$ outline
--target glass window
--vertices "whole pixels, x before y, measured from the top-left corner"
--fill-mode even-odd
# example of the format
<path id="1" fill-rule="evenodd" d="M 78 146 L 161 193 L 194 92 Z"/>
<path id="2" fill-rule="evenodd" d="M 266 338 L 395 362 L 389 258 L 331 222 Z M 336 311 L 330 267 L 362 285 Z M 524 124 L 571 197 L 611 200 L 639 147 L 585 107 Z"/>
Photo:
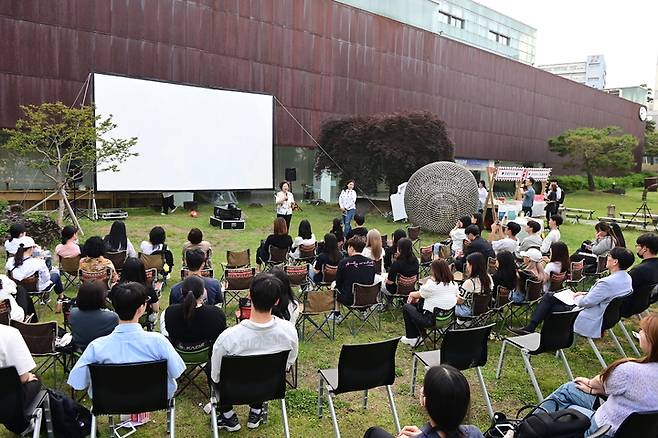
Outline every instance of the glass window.
<path id="1" fill-rule="evenodd" d="M 445 13 L 446 12 L 439 11 L 439 21 L 442 23 L 446 24 L 450 24 L 450 15 Z"/>

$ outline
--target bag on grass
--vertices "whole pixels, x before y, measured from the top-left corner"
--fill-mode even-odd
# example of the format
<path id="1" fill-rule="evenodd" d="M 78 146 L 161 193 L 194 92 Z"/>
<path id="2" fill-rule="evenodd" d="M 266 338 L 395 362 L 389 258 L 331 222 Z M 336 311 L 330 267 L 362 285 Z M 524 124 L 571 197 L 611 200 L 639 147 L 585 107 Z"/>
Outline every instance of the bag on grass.
<path id="1" fill-rule="evenodd" d="M 92 418 L 91 413 L 88 409 L 76 401 L 57 390 L 49 389 L 48 394 L 52 418 L 54 434 L 56 438 L 83 438 L 87 436 L 91 433 L 91 422 Z"/>

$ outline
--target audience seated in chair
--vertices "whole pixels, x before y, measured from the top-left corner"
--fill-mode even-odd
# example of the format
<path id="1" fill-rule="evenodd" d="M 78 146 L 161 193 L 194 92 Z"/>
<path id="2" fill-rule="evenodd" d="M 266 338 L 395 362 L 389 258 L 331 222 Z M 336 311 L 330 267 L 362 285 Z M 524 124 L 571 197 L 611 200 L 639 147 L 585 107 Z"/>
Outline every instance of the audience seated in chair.
<path id="1" fill-rule="evenodd" d="M 526 282 L 530 280 L 544 284 L 548 283 L 550 286 L 550 276 L 546 274 L 543 257 L 539 249 L 535 248 L 531 248 L 526 251 L 522 251 L 518 254 L 523 258 L 523 263 L 518 272 L 519 282 L 517 290 L 511 293 L 511 300 L 517 303 L 525 301 L 527 296 L 526 286 Z"/>
<path id="2" fill-rule="evenodd" d="M 117 284 L 119 277 L 112 262 L 104 257 L 105 244 L 100 236 L 94 236 L 87 239 L 84 244 L 82 252 L 84 256 L 80 261 L 80 270 L 91 272 L 96 272 L 105 270 L 107 268 L 111 268 L 111 285 Z"/>
<path id="3" fill-rule="evenodd" d="M 11 309 L 9 317 L 12 320 L 23 322 L 27 316 L 32 315 L 36 319 L 36 312 L 32 301 L 25 290 L 21 287 L 17 287 L 15 283 L 8 277 L 0 273 L 0 301 L 9 300 Z"/>
<path id="4" fill-rule="evenodd" d="M 211 253 L 212 249 L 212 246 L 209 241 L 203 240 L 203 235 L 202 231 L 198 228 L 192 228 L 189 232 L 187 236 L 187 241 L 183 244 L 182 253 L 182 259 L 185 265 L 186 259 L 186 255 L 187 251 L 195 249 L 199 249 L 203 251 L 203 253 L 207 255 Z M 211 261 L 208 259 L 206 259 L 206 267 L 211 267 Z"/>
<path id="5" fill-rule="evenodd" d="M 406 231 L 402 229 L 396 229 L 392 234 L 392 241 L 391 245 L 385 248 L 384 257 L 384 270 L 388 271 L 390 267 L 395 260 L 397 253 L 397 247 L 400 239 L 408 237 Z"/>
<path id="6" fill-rule="evenodd" d="M 155 284 L 147 279 L 145 266 L 143 261 L 141 259 L 133 257 L 128 257 L 125 262 L 121 274 L 119 283 L 136 282 L 145 285 L 147 297 L 147 306 L 146 313 L 149 317 L 149 321 L 154 324 L 157 319 L 157 315 L 159 311 L 160 286 Z"/>
<path id="7" fill-rule="evenodd" d="M 466 260 L 465 279 L 460 288 L 460 291 L 457 297 L 457 304 L 455 308 L 455 314 L 460 317 L 470 317 L 473 313 L 473 294 L 492 294 L 493 280 L 487 271 L 487 263 L 484 256 L 478 252 L 467 255 Z"/>
<path id="8" fill-rule="evenodd" d="M 324 265 L 337 266 L 342 258 L 342 254 L 338 247 L 337 237 L 332 233 L 327 233 L 324 237 L 324 244 L 321 251 L 316 258 L 312 274 L 312 281 L 317 284 L 323 282 L 322 273 Z"/>
<path id="9" fill-rule="evenodd" d="M 68 225 L 63 227 L 61 233 L 61 243 L 57 245 L 55 249 L 55 253 L 61 258 L 70 258 L 75 257 L 81 254 L 81 250 L 78 242 L 77 229 L 72 226 Z"/>
<path id="10" fill-rule="evenodd" d="M 552 244 L 561 240 L 561 234 L 559 228 L 563 222 L 563 218 L 559 215 L 553 215 L 548 221 L 549 232 L 543 240 L 539 250 L 544 254 L 548 254 Z"/>
<path id="11" fill-rule="evenodd" d="M 273 224 L 273 233 L 268 236 L 264 242 L 261 242 L 261 244 L 257 251 L 257 262 L 259 265 L 263 264 L 269 260 L 269 247 L 272 246 L 282 249 L 290 249 L 293 243 L 292 239 L 288 233 L 288 229 L 284 217 L 277 217 Z"/>
<path id="12" fill-rule="evenodd" d="M 7 255 L 12 256 L 15 254 L 19 246 L 20 240 L 18 240 L 26 235 L 27 230 L 24 224 L 20 223 L 12 223 L 9 228 L 9 238 L 5 240 L 4 245 Z"/>
<path id="13" fill-rule="evenodd" d="M 540 234 L 541 226 L 539 222 L 532 220 L 527 221 L 525 232 L 526 231 L 527 235 L 521 242 L 518 249 L 516 256 L 521 259 L 520 252 L 529 250 L 530 248 L 534 248 L 539 249 L 542 244 L 542 239 Z"/>
<path id="14" fill-rule="evenodd" d="M 174 264 L 173 255 L 166 245 L 166 233 L 163 227 L 157 226 L 152 228 L 149 234 L 149 241 L 141 241 L 140 247 L 141 253 L 146 255 L 159 254 L 163 254 L 165 262 L 164 271 L 167 273 L 172 272 Z"/>
<path id="15" fill-rule="evenodd" d="M 422 438 L 483 438 L 483 435 L 476 426 L 462 424 L 467 417 L 470 407 L 470 388 L 467 380 L 460 371 L 449 365 L 439 365 L 430 368 L 425 375 L 423 390 L 420 396 L 420 403 L 429 416 L 429 422 L 421 428 L 414 426 L 405 426 L 397 438 L 413 437 Z M 378 427 L 372 427 L 365 433 L 364 438 L 394 438 L 391 434 Z"/>
<path id="16" fill-rule="evenodd" d="M 604 437 L 612 437 L 623 422 L 633 412 L 658 411 L 658 315 L 651 314 L 640 321 L 639 343 L 644 356 L 638 359 L 620 359 L 610 365 L 601 373 L 590 379 L 585 377 L 578 377 L 573 381 L 564 384 L 546 398 L 557 403 L 545 402 L 541 406 L 550 410 L 574 408 L 588 416 L 592 423 L 584 437 L 590 436 L 601 426 L 610 424 L 611 428 Z M 598 397 L 607 397 L 598 408 L 594 407 Z"/>
<path id="17" fill-rule="evenodd" d="M 520 225 L 514 222 L 508 222 L 506 226 L 499 223 L 492 224 L 492 230 L 488 238 L 491 243 L 493 249 L 496 254 L 503 251 L 508 251 L 513 253 L 517 251 L 519 247 L 519 242 L 516 236 L 520 232 L 521 228 Z"/>
<path id="18" fill-rule="evenodd" d="M 114 221 L 111 227 L 109 234 L 104 237 L 104 240 L 107 252 L 117 252 L 126 251 L 126 257 L 138 257 L 137 253 L 133 245 L 127 235 L 126 227 L 124 221 Z"/>
<path id="19" fill-rule="evenodd" d="M 548 262 L 544 268 L 547 278 L 544 283 L 544 291 L 545 293 L 549 291 L 551 284 L 550 278 L 552 274 L 559 274 L 564 272 L 569 273 L 571 264 L 569 256 L 569 251 L 566 243 L 559 241 L 552 244 L 549 250 Z"/>
<path id="20" fill-rule="evenodd" d="M 348 241 L 355 236 L 359 236 L 365 239 L 367 235 L 368 229 L 364 226 L 365 220 L 365 216 L 358 213 L 354 215 L 354 221 L 356 226 L 351 228 L 351 229 L 345 236 L 346 241 Z"/>
<path id="21" fill-rule="evenodd" d="M 607 255 L 614 247 L 618 245 L 610 225 L 604 222 L 598 222 L 595 226 L 596 235 L 594 241 L 584 240 L 581 246 L 571 257 L 571 261 L 579 261 L 584 260 L 585 266 L 585 272 L 590 273 L 596 271 L 597 261 L 597 257 L 602 257 Z"/>
<path id="22" fill-rule="evenodd" d="M 608 254 L 606 267 L 610 272 L 609 276 L 597 280 L 588 292 L 579 292 L 575 293 L 574 301 L 576 305 L 569 305 L 562 302 L 551 293 L 544 294 L 532 315 L 530 323 L 526 327 L 511 329 L 518 334 L 525 334 L 534 332 L 537 327 L 550 313 L 570 310 L 577 306 L 583 309 L 578 316 L 574 325 L 574 332 L 582 336 L 596 339 L 601 337 L 602 318 L 607 306 L 613 298 L 629 295 L 632 291 L 632 279 L 626 271 L 633 264 L 634 258 L 633 254 L 625 248 L 616 247 Z"/>
<path id="23" fill-rule="evenodd" d="M 0 368 L 11 367 L 15 367 L 23 387 L 23 405 L 26 409 L 30 405 L 41 389 L 41 383 L 37 376 L 29 372 L 37 366 L 21 334 L 16 328 L 5 325 L 0 325 Z M 21 415 L 20 417 L 14 418 L 3 424 L 7 429 L 15 434 L 19 435 L 31 426 L 26 420 L 25 416 Z"/>
<path id="24" fill-rule="evenodd" d="M 464 216 L 457 220 L 453 229 L 449 232 L 450 242 L 450 255 L 455 258 L 462 257 L 464 248 L 463 243 L 466 238 L 465 229 L 470 223 L 470 216 Z M 433 246 L 433 253 L 434 257 L 439 257 L 442 243 L 435 243 Z"/>
<path id="25" fill-rule="evenodd" d="M 380 232 L 376 229 L 370 229 L 366 236 L 366 246 L 364 249 L 362 254 L 366 257 L 372 259 L 375 263 L 377 270 L 375 278 L 375 282 L 381 282 L 385 286 L 385 278 L 386 272 L 383 268 L 384 249 L 382 245 L 382 237 Z"/>
<path id="26" fill-rule="evenodd" d="M 341 218 L 334 218 L 332 224 L 332 229 L 328 232 L 335 236 L 340 249 L 342 248 L 345 241 L 344 230 L 343 232 L 342 222 Z"/>
<path id="27" fill-rule="evenodd" d="M 401 342 L 413 346 L 417 344 L 421 329 L 433 326 L 434 322 L 434 308 L 439 308 L 443 310 L 449 310 L 455 307 L 459 288 L 453 280 L 453 275 L 447 262 L 438 258 L 431 263 L 431 278 L 416 291 L 410 293 L 407 302 L 403 308 L 403 314 L 405 326 L 405 336 L 401 338 Z"/>
<path id="28" fill-rule="evenodd" d="M 95 282 L 85 282 L 80 287 L 75 301 L 76 306 L 72 308 L 68 319 L 68 323 L 71 327 L 72 341 L 77 349 L 84 351 L 88 344 L 97 338 L 110 334 L 118 324 L 119 318 L 115 312 L 106 309 L 106 302 L 107 288 L 105 283 L 93 281 Z"/>
<path id="29" fill-rule="evenodd" d="M 280 295 L 272 310 L 272 314 L 281 319 L 289 321 L 295 324 L 301 311 L 300 304 L 296 299 L 291 288 L 290 280 L 285 271 L 279 268 L 275 268 L 271 272 L 274 276 L 280 280 L 282 284 Z"/>
<path id="30" fill-rule="evenodd" d="M 641 260 L 642 258 L 642 262 L 629 271 L 632 281 L 633 290 L 634 294 L 641 291 L 645 288 L 652 287 L 658 283 L 658 235 L 651 233 L 645 233 L 638 237 L 636 241 L 636 253 Z"/>
<path id="31" fill-rule="evenodd" d="M 185 371 L 186 367 L 183 361 L 167 339 L 159 333 L 144 331 L 138 322 L 140 318 L 146 311 L 146 288 L 141 283 L 129 282 L 114 286 L 112 293 L 112 304 L 119 317 L 119 324 L 111 334 L 96 339 L 89 344 L 70 372 L 67 383 L 76 390 L 83 390 L 89 386 L 89 395 L 93 398 L 91 393 L 89 364 L 120 364 L 161 360 L 167 360 L 168 378 L 168 399 L 173 398 L 177 388 L 176 379 Z"/>
<path id="32" fill-rule="evenodd" d="M 470 254 L 479 253 L 483 255 L 485 262 L 489 258 L 495 258 L 495 253 L 490 242 L 483 239 L 480 235 L 481 231 L 478 225 L 472 224 L 465 229 L 465 231 L 467 238 L 464 243 L 464 252 L 462 257 L 455 259 L 455 268 L 459 271 L 463 270 L 466 259 Z"/>
<path id="33" fill-rule="evenodd" d="M 206 254 L 199 248 L 190 250 L 186 254 L 186 264 L 189 271 L 188 276 L 197 276 L 203 279 L 207 295 L 205 302 L 211 305 L 221 304 L 223 301 L 223 296 L 220 282 L 216 279 L 209 277 L 202 276 L 201 272 L 203 269 L 206 258 Z M 170 305 L 184 302 L 183 301 L 182 288 L 183 282 L 179 282 L 172 286 L 170 291 L 169 302 Z"/>
<path id="34" fill-rule="evenodd" d="M 396 256 L 388 271 L 386 282 L 386 289 L 389 294 L 397 294 L 397 287 L 396 280 L 398 276 L 411 277 L 418 276 L 419 270 L 419 263 L 417 258 L 413 251 L 413 245 L 411 240 L 407 238 L 401 238 L 398 243 Z"/>
<path id="35" fill-rule="evenodd" d="M 19 282 L 37 273 L 38 273 L 38 291 L 45 291 L 52 288 L 60 298 L 63 294 L 63 286 L 58 272 L 50 272 L 44 259 L 34 255 L 34 250 L 36 245 L 33 239 L 28 236 L 24 236 L 18 239 L 18 244 L 16 252 L 13 257 L 9 258 L 6 263 L 6 270 L 12 279 Z"/>
<path id="36" fill-rule="evenodd" d="M 290 256 L 295 260 L 300 258 L 300 246 L 303 245 L 307 246 L 311 246 L 316 244 L 316 240 L 315 236 L 312 232 L 310 223 L 307 219 L 303 219 L 300 223 L 298 229 L 298 235 L 293 241 L 291 248 Z"/>
<path id="37" fill-rule="evenodd" d="M 365 239 L 359 236 L 355 236 L 347 241 L 347 251 L 348 257 L 342 259 L 338 265 L 336 276 L 335 287 L 338 293 L 337 298 L 338 302 L 345 305 L 352 305 L 354 301 L 353 292 L 353 284 L 357 283 L 365 285 L 370 285 L 374 283 L 375 271 L 375 264 L 373 260 L 363 256 L 362 252 L 365 247 Z"/>
<path id="38" fill-rule="evenodd" d="M 272 315 L 272 309 L 281 294 L 282 283 L 274 275 L 267 273 L 260 273 L 254 278 L 250 291 L 252 306 L 250 318 L 224 331 L 217 339 L 214 345 L 212 355 L 212 369 L 211 374 L 214 382 L 219 382 L 222 358 L 226 356 L 240 356 L 266 354 L 290 350 L 287 365 L 289 369 L 296 362 L 298 351 L 298 336 L 294 324 Z M 241 426 L 232 406 L 219 405 L 218 428 L 233 432 L 239 430 Z M 251 429 L 259 427 L 263 414 L 262 403 L 251 404 L 247 425 Z"/>
<path id="39" fill-rule="evenodd" d="M 493 284 L 493 291 L 497 294 L 500 287 L 505 288 L 510 294 L 517 290 L 519 281 L 519 277 L 515 258 L 514 254 L 508 251 L 503 251 L 496 254 L 496 270 L 492 276 Z"/>

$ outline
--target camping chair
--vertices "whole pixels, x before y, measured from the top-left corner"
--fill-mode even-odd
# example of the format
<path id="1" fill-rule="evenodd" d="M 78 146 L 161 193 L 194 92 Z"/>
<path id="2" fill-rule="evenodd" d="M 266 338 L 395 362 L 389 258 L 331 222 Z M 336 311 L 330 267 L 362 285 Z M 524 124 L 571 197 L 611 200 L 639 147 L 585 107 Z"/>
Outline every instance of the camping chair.
<path id="1" fill-rule="evenodd" d="M 549 287 L 549 291 L 554 292 L 564 289 L 564 285 L 567 279 L 567 272 L 563 272 L 559 273 L 555 272 L 551 273 L 549 281 L 550 281 Z"/>
<path id="2" fill-rule="evenodd" d="M 611 300 L 605 310 L 602 319 L 602 323 L 601 336 L 603 336 L 606 332 L 609 333 L 615 346 L 622 356 L 627 357 L 618 339 L 612 329 L 621 319 L 621 307 L 625 299 L 629 296 L 623 296 L 621 297 L 617 297 Z M 608 367 L 592 338 L 587 337 L 586 339 L 593 350 L 603 369 L 604 368 Z"/>
<path id="3" fill-rule="evenodd" d="M 510 302 L 510 297 L 511 293 L 510 289 L 501 285 L 498 285 L 497 288 L 494 307 L 499 310 Z"/>
<path id="4" fill-rule="evenodd" d="M 256 269 L 253 267 L 247 267 L 245 268 L 227 268 L 224 272 L 226 284 L 224 291 L 224 306 L 228 306 L 231 300 L 235 300 L 239 299 L 241 292 L 248 291 L 256 274 Z"/>
<path id="5" fill-rule="evenodd" d="M 336 277 L 337 270 L 337 266 L 331 266 L 333 265 L 324 264 L 322 270 L 322 281 L 315 285 L 328 285 L 335 281 Z"/>
<path id="6" fill-rule="evenodd" d="M 212 346 L 205 342 L 193 344 L 178 343 L 174 344 L 174 348 L 186 365 L 186 369 L 178 379 L 179 385 L 176 392 L 175 397 L 179 396 L 187 387 L 191 385 L 197 388 L 198 391 L 202 393 L 204 397 L 209 398 L 210 394 L 209 389 L 206 383 L 200 386 L 195 381 L 198 375 L 204 373 L 205 378 L 205 368 L 206 364 L 209 360 L 209 356 Z"/>
<path id="7" fill-rule="evenodd" d="M 583 260 L 576 262 L 571 262 L 571 268 L 568 276 L 565 282 L 567 287 L 573 287 L 573 289 L 577 291 L 579 286 L 583 284 L 585 279 L 584 274 L 584 261 Z"/>
<path id="8" fill-rule="evenodd" d="M 369 324 L 378 331 L 381 330 L 381 313 L 379 312 L 381 305 L 379 298 L 381 286 L 381 281 L 371 285 L 366 285 L 354 283 L 352 288 L 353 298 L 353 303 L 350 305 L 345 305 L 347 312 L 339 323 L 341 324 L 352 317 L 359 320 L 360 324 L 356 329 L 354 323 L 348 325 L 350 331 L 354 336 L 368 324 Z M 369 319 L 376 314 L 377 316 L 377 323 L 375 324 Z"/>
<path id="9" fill-rule="evenodd" d="M 472 327 L 488 323 L 489 319 L 496 313 L 496 310 L 492 308 L 493 299 L 493 295 L 490 291 L 489 293 L 477 293 L 473 294 L 472 315 L 468 317 L 458 317 L 459 320 L 466 321 L 468 326 Z"/>
<path id="10" fill-rule="evenodd" d="M 24 399 L 23 386 L 15 366 L 0 368 L 0 387 L 3 389 L 0 392 L 0 424 L 5 424 L 9 421 L 23 415 L 25 421 L 26 427 L 32 426 L 32 438 L 39 438 L 41 430 L 42 419 L 45 419 L 45 423 L 47 435 L 50 438 L 54 437 L 53 427 L 48 392 L 46 389 L 40 390 L 29 405 L 24 408 Z"/>
<path id="11" fill-rule="evenodd" d="M 336 300 L 335 291 L 326 284 L 320 284 L 314 289 L 302 291 L 302 309 L 299 317 L 296 323 L 300 336 L 301 341 L 310 340 L 315 334 L 320 333 L 333 341 L 335 338 L 335 327 L 336 323 L 335 319 L 331 317 L 336 307 Z M 308 322 L 313 331 L 307 335 L 306 326 Z"/>
<path id="12" fill-rule="evenodd" d="M 383 262 L 383 257 L 381 257 L 377 260 L 374 260 L 375 273 L 378 274 L 382 272 Z"/>
<path id="13" fill-rule="evenodd" d="M 614 435 L 614 438 L 626 438 L 649 437 L 653 438 L 658 436 L 658 411 L 648 411 L 646 412 L 635 412 L 628 416 L 619 427 Z"/>
<path id="14" fill-rule="evenodd" d="M 285 397 L 286 387 L 286 371 L 288 358 L 290 351 L 283 351 L 277 353 L 260 355 L 242 356 L 226 356 L 222 357 L 219 383 L 213 383 L 211 389 L 211 427 L 214 438 L 218 438 L 217 415 L 217 408 L 221 405 L 241 405 L 259 403 L 263 402 L 263 422 L 267 422 L 267 402 L 271 400 L 280 400 L 281 404 L 284 433 L 285 438 L 290 437 Z"/>
<path id="15" fill-rule="evenodd" d="M 502 372 L 506 348 L 508 345 L 520 349 L 525 367 L 529 375 L 539 402 L 544 399 L 533 369 L 530 362 L 530 356 L 548 352 L 555 353 L 561 358 L 569 379 L 573 380 L 573 375 L 563 350 L 572 346 L 574 341 L 574 324 L 580 310 L 571 310 L 571 311 L 551 313 L 543 323 L 541 332 L 508 338 L 504 338 L 495 378 L 499 379 Z"/>
<path id="16" fill-rule="evenodd" d="M 88 271 L 80 269 L 78 272 L 78 276 L 81 282 L 81 283 L 97 281 L 104 283 L 107 285 L 108 290 L 111 289 L 112 272 L 112 268 L 106 267 L 102 269 L 97 271 Z"/>
<path id="17" fill-rule="evenodd" d="M 113 264 L 115 270 L 120 273 L 124 266 L 127 258 L 127 250 L 121 250 L 123 251 L 107 252 L 105 255 L 106 258 L 110 260 Z"/>
<path id="18" fill-rule="evenodd" d="M 66 373 L 67 369 L 65 358 L 56 350 L 55 343 L 57 336 L 57 322 L 53 321 L 38 323 L 27 323 L 11 320 L 10 325 L 18 330 L 21 334 L 31 354 L 35 358 L 46 358 L 34 371 L 34 374 L 44 375 L 52 366 L 54 386 L 57 387 L 57 379 L 56 366 L 59 361 Z"/>
<path id="19" fill-rule="evenodd" d="M 327 390 L 328 403 L 336 438 L 340 438 L 340 432 L 332 396 L 343 393 L 359 391 L 364 391 L 363 408 L 367 409 L 368 395 L 368 390 L 384 386 L 386 387 L 388 398 L 397 432 L 400 433 L 400 425 L 393 397 L 392 386 L 395 380 L 395 356 L 400 337 L 384 341 L 342 346 L 337 368 L 318 370 L 319 375 L 318 398 L 318 417 L 322 418 L 323 412 L 322 400 L 324 390 Z"/>
<path id="20" fill-rule="evenodd" d="M 317 243 L 310 245 L 305 245 L 303 244 L 299 246 L 299 257 L 293 261 L 296 264 L 302 264 L 307 265 L 305 264 L 313 263 L 316 257 Z"/>
<path id="21" fill-rule="evenodd" d="M 420 236 L 421 232 L 420 226 L 411 226 L 407 228 L 407 236 L 412 242 L 412 247 L 416 255 L 418 256 L 420 252 L 421 240 Z"/>
<path id="22" fill-rule="evenodd" d="M 65 290 L 71 285 L 75 286 L 75 284 L 78 279 L 79 264 L 80 262 L 81 256 L 79 255 L 74 257 L 59 257 L 59 268 L 61 276 L 63 281 L 63 286 Z"/>
<path id="23" fill-rule="evenodd" d="M 9 325 L 11 317 L 10 318 L 11 312 L 11 304 L 9 299 L 5 299 L 1 301 L 0 302 L 0 324 L 5 325 Z"/>
<path id="24" fill-rule="evenodd" d="M 508 308 L 509 310 L 507 325 L 510 326 L 516 317 L 523 317 L 526 321 L 532 312 L 534 306 L 541 297 L 543 293 L 543 282 L 534 280 L 530 278 L 526 280 L 525 295 L 525 300 L 517 303 L 510 301 Z"/>
<path id="25" fill-rule="evenodd" d="M 430 246 L 422 247 L 420 249 L 419 277 L 422 278 L 426 277 L 430 275 L 431 268 L 431 264 L 433 260 L 433 248 L 430 244 Z"/>
<path id="26" fill-rule="evenodd" d="M 448 310 L 446 310 L 435 307 L 433 310 L 433 325 L 428 328 L 420 330 L 421 334 L 420 340 L 417 344 L 414 349 L 418 348 L 420 345 L 425 344 L 428 349 L 436 350 L 442 338 L 446 331 L 454 326 L 455 322 L 455 311 L 454 307 Z"/>
<path id="27" fill-rule="evenodd" d="M 146 270 L 155 269 L 157 274 L 154 281 L 158 281 L 161 277 L 163 285 L 167 283 L 167 274 L 169 273 L 164 271 L 164 266 L 166 263 L 164 250 L 150 255 L 139 253 L 138 257 L 143 261 Z"/>
<path id="28" fill-rule="evenodd" d="M 398 302 L 402 306 L 406 301 L 410 293 L 416 290 L 418 279 L 418 275 L 409 277 L 398 274 L 395 281 L 396 287 L 396 293 L 388 296 L 393 300 L 393 303 Z"/>
<path id="29" fill-rule="evenodd" d="M 225 273 L 226 269 L 232 269 L 239 268 L 250 267 L 250 248 L 242 251 L 238 251 L 226 250 L 226 258 L 227 262 L 221 264 L 222 268 L 222 282 L 225 278 Z"/>
<path id="30" fill-rule="evenodd" d="M 167 359 L 157 361 L 117 364 L 90 364 L 89 369 L 91 380 L 92 398 L 92 415 L 91 438 L 95 438 L 97 434 L 97 415 L 109 415 L 110 436 L 115 436 L 118 430 L 114 423 L 113 415 L 134 414 L 163 410 L 167 410 L 167 431 L 170 437 L 175 437 L 175 405 L 174 398 L 168 400 L 168 382 Z M 135 432 L 133 426 L 130 433 Z"/>
<path id="31" fill-rule="evenodd" d="M 308 265 L 304 264 L 302 265 L 288 265 L 284 266 L 284 271 L 288 276 L 291 286 L 297 286 L 300 288 L 300 292 L 306 289 L 309 283 L 308 269 Z"/>
<path id="32" fill-rule="evenodd" d="M 275 267 L 280 267 L 286 264 L 288 260 L 289 252 L 290 248 L 279 248 L 275 246 L 270 245 L 268 249 L 268 253 L 269 257 L 265 264 L 265 271 L 269 271 Z"/>
<path id="33" fill-rule="evenodd" d="M 621 318 L 617 325 L 619 326 L 630 345 L 635 355 L 639 358 L 640 354 L 632 338 L 629 334 L 623 322 L 623 318 L 629 318 L 635 315 L 640 319 L 641 319 L 640 315 L 649 308 L 649 300 L 654 291 L 658 289 L 658 285 L 650 285 L 637 291 L 626 297 L 620 309 L 620 314 Z"/>
<path id="34" fill-rule="evenodd" d="M 238 307 L 235 312 L 236 324 L 238 324 L 244 320 L 249 319 L 251 314 L 252 307 L 252 303 L 250 298 L 246 297 L 238 297 Z"/>
<path id="35" fill-rule="evenodd" d="M 31 275 L 21 280 L 15 280 L 10 274 L 9 276 L 17 285 L 23 287 L 32 301 L 36 312 L 37 305 L 39 304 L 46 305 L 51 311 L 53 310 L 50 304 L 50 294 L 54 284 L 51 285 L 42 291 L 39 290 L 39 273 L 36 272 Z"/>
<path id="36" fill-rule="evenodd" d="M 583 273 L 585 280 L 590 279 L 594 281 L 608 274 L 607 263 L 607 255 L 603 256 L 596 256 L 596 269 L 594 273 L 589 273 L 585 270 Z"/>
<path id="37" fill-rule="evenodd" d="M 487 262 L 487 270 L 489 275 L 493 276 L 497 271 L 497 261 L 495 257 L 488 257 Z"/>
<path id="38" fill-rule="evenodd" d="M 471 368 L 475 368 L 485 401 L 489 417 L 493 419 L 494 413 L 482 373 L 481 368 L 487 364 L 488 352 L 487 344 L 491 331 L 495 324 L 490 324 L 485 326 L 463 329 L 451 329 L 446 332 L 443 338 L 440 350 L 413 353 L 412 371 L 411 394 L 415 396 L 416 381 L 418 362 L 422 363 L 426 370 L 434 366 L 442 364 L 448 364 L 462 371 Z"/>
<path id="39" fill-rule="evenodd" d="M 201 277 L 213 278 L 214 276 L 214 270 L 212 269 L 202 269 L 200 272 Z M 180 273 L 181 277 L 181 281 L 188 277 L 190 272 L 186 267 L 182 267 Z"/>

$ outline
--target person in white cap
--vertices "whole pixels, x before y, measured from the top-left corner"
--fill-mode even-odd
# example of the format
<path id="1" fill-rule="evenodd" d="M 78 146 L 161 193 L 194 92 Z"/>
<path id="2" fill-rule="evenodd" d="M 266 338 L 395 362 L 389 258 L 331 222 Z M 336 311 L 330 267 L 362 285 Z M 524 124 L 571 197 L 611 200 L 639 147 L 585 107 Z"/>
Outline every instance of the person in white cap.
<path id="1" fill-rule="evenodd" d="M 526 297 L 526 284 L 527 280 L 546 282 L 548 277 L 546 273 L 542 254 L 540 250 L 536 248 L 531 248 L 526 251 L 522 251 L 518 254 L 523 258 L 523 264 L 521 268 L 518 272 L 519 278 L 519 285 L 518 289 L 512 292 L 511 299 L 515 302 L 523 302 Z"/>

